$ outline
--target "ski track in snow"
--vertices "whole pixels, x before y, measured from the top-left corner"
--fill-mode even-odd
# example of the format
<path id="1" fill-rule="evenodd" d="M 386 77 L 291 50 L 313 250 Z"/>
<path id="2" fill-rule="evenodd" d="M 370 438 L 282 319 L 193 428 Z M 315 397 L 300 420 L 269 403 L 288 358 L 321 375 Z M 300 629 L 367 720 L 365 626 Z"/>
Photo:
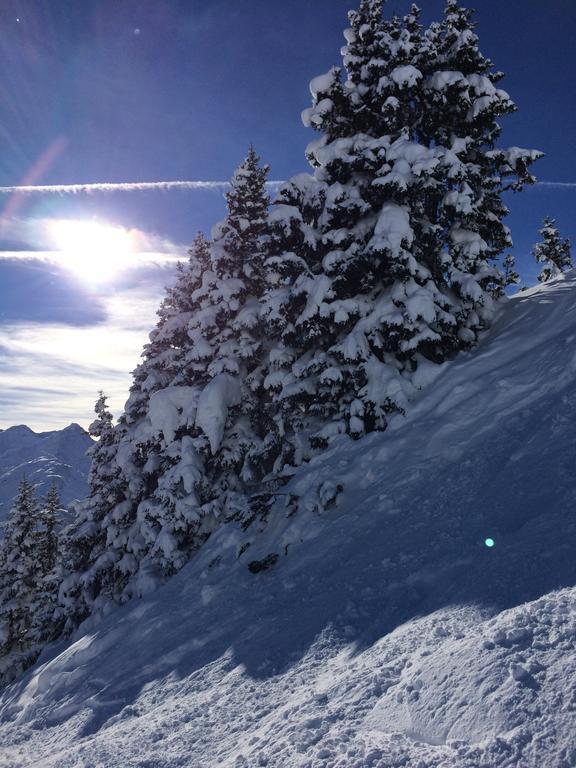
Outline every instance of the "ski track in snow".
<path id="1" fill-rule="evenodd" d="M 240 559 L 236 557 L 243 533 L 229 529 L 218 532 L 179 575 L 150 597 L 124 606 L 96 626 L 86 625 L 69 644 L 53 649 L 18 683 L 5 690 L 0 699 L 0 767 L 5 768 L 209 768 L 213 766 L 288 768 L 572 768 L 576 765 L 576 504 L 574 423 L 576 416 L 576 272 L 561 280 L 524 292 L 508 302 L 477 350 L 439 368 L 406 417 L 396 417 L 387 432 L 354 442 L 345 439 L 298 472 L 287 489 L 302 496 L 302 510 L 286 519 L 280 496 L 266 532 Z M 322 513 L 314 511 L 319 485 L 340 482 L 344 488 L 336 506 Z M 281 556 L 276 568 L 254 576 L 246 564 L 274 552 Z M 484 546 L 486 536 L 496 541 L 492 550 Z"/>

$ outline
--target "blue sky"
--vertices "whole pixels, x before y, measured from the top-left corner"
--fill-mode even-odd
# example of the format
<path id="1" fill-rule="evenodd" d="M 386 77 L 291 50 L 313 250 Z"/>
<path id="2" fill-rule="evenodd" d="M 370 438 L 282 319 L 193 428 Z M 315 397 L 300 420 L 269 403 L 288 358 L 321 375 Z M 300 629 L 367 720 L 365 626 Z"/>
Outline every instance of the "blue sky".
<path id="1" fill-rule="evenodd" d="M 281 179 L 307 169 L 303 150 L 312 137 L 300 122 L 300 111 L 309 105 L 309 80 L 338 62 L 350 0 L 92 0 L 3 0 L 0 10 L 0 59 L 3 75 L 0 84 L 0 185 L 143 181 L 178 179 L 222 180 L 229 178 L 251 141 L 272 168 L 272 178 Z M 72 420 L 87 424 L 98 387 L 110 391 L 116 412 L 126 398 L 130 371 L 137 361 L 165 285 L 170 281 L 175 255 L 181 254 L 199 228 L 207 233 L 225 209 L 221 191 L 185 191 L 1 198 L 0 311 L 0 428 L 23 422 L 37 429 L 64 426 Z M 479 0 L 477 16 L 483 49 L 506 74 L 503 84 L 519 106 L 519 112 L 504 122 L 503 144 L 538 148 L 547 153 L 535 170 L 542 180 L 576 183 L 576 98 L 573 82 L 576 6 L 572 0 Z M 52 253 L 48 224 L 52 219 L 95 218 L 133 230 L 151 256 L 123 270 L 116 278 L 97 284 L 71 273 Z M 518 264 L 527 283 L 534 282 L 536 270 L 528 255 L 543 215 L 555 215 L 564 234 L 574 237 L 576 189 L 539 187 L 509 199 Z M 441 15 L 443 2 L 422 0 L 425 21 Z M 386 12 L 405 12 L 409 3 L 390 0 Z"/>

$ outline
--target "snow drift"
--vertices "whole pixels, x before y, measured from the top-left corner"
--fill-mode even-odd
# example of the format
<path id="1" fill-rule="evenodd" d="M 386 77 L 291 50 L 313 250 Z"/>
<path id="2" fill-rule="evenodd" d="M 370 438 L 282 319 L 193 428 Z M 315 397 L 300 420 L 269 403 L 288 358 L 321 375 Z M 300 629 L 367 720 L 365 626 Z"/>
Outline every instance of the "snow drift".
<path id="1" fill-rule="evenodd" d="M 395 416 L 388 431 L 354 442 L 345 438 L 298 472 L 284 491 L 301 497 L 297 514 L 287 513 L 286 496 L 279 496 L 266 532 L 240 556 L 245 534 L 227 527 L 217 532 L 188 566 L 154 595 L 115 611 L 97 626 L 86 625 L 68 645 L 53 649 L 18 683 L 5 690 L 0 699 L 0 764 L 4 766 L 156 768 L 227 766 L 419 768 L 569 768 L 576 765 L 576 520 L 575 445 L 576 391 L 576 273 L 520 294 L 507 304 L 477 350 L 438 368 L 405 417 Z M 276 565 L 258 574 L 248 564 L 267 561 Z"/>

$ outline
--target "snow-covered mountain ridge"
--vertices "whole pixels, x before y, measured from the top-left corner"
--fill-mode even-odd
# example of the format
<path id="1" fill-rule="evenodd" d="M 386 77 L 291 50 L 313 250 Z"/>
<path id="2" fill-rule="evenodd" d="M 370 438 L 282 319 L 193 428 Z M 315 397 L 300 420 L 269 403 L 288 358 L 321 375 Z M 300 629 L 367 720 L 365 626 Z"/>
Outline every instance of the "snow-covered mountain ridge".
<path id="1" fill-rule="evenodd" d="M 60 491 L 62 502 L 66 504 L 74 499 L 83 498 L 87 492 L 87 478 L 90 462 L 85 452 L 94 443 L 85 430 L 77 424 L 72 424 L 61 430 L 37 433 L 24 425 L 16 426 L 0 431 L 0 519 L 5 518 L 9 511 L 10 505 L 17 492 L 19 483 L 24 475 L 35 486 L 40 495 L 45 493 L 54 482 Z"/>
<path id="2" fill-rule="evenodd" d="M 574 422 L 576 417 L 576 273 L 509 300 L 477 349 L 440 368 L 405 417 L 396 416 L 387 432 L 355 442 L 345 439 L 299 471 L 285 490 L 303 497 L 298 515 L 287 517 L 281 496 L 265 533 L 239 558 L 243 532 L 225 527 L 215 534 L 186 568 L 155 594 L 114 612 L 96 626 L 85 625 L 73 641 L 47 656 L 0 697 L 0 764 L 4 766 L 156 768 L 231 766 L 385 768 L 573 768 L 576 764 L 576 503 Z M 335 506 L 318 513 L 318 490 L 330 483 L 343 486 Z M 277 566 L 254 575 L 247 565 L 277 554 Z"/>

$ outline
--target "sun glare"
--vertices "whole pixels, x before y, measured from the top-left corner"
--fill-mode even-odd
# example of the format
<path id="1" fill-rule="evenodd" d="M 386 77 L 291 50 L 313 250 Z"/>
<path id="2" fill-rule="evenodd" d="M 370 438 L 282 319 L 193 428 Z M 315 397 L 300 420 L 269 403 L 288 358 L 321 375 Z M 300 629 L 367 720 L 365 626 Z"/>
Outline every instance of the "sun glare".
<path id="1" fill-rule="evenodd" d="M 56 220 L 50 223 L 50 233 L 55 246 L 61 253 L 61 263 L 85 282 L 96 284 L 106 282 L 132 263 L 134 255 L 134 244 L 132 234 L 123 228 L 94 221 L 70 220 Z"/>

